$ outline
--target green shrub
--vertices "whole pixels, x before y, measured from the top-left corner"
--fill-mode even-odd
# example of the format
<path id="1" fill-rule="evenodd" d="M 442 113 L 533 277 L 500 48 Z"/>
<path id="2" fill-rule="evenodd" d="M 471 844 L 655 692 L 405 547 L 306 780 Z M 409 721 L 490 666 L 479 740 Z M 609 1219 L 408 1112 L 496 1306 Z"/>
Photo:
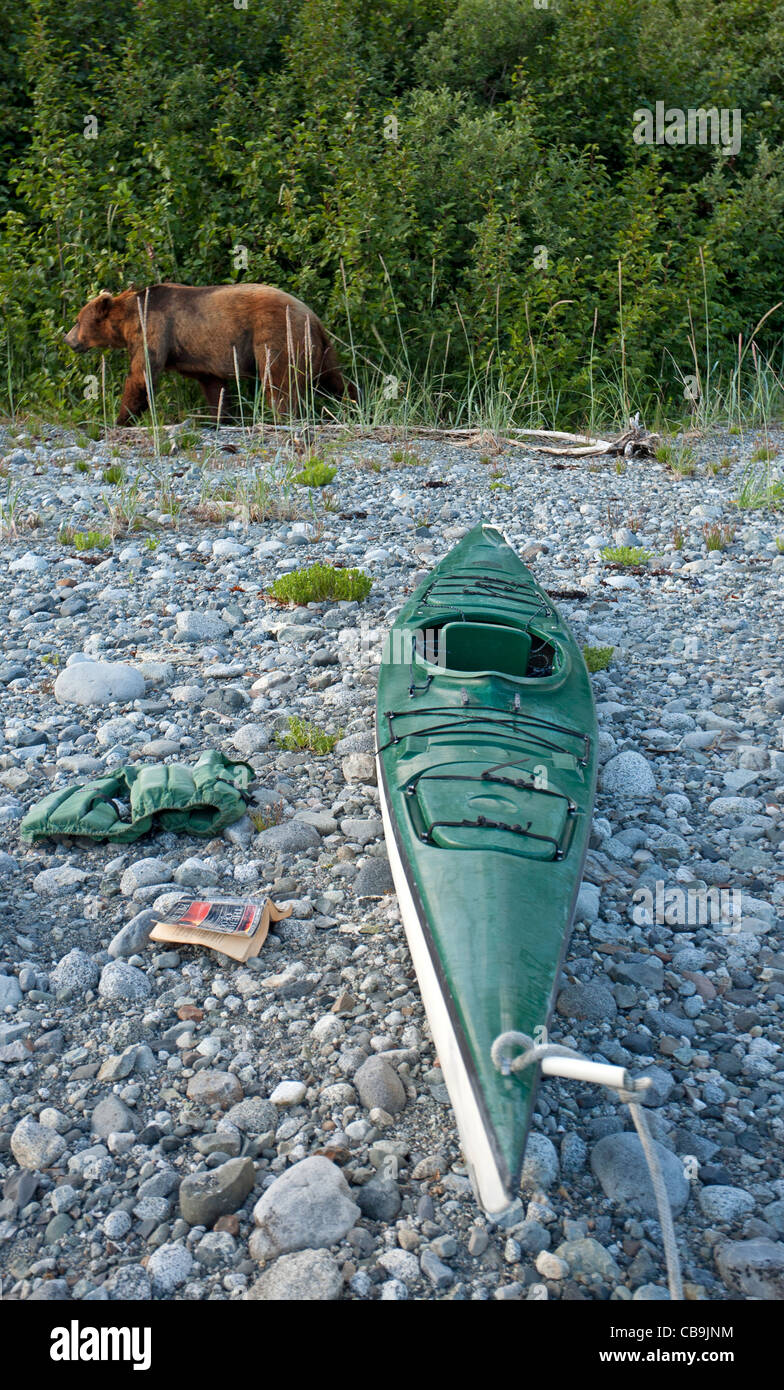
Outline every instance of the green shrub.
<path id="1" fill-rule="evenodd" d="M 309 750 L 320 757 L 331 752 L 341 736 L 341 731 L 331 734 L 323 730 L 318 725 L 293 716 L 288 718 L 288 733 L 277 732 L 276 737 L 277 746 L 288 751 Z"/>
<path id="2" fill-rule="evenodd" d="M 314 488 L 323 488 L 334 479 L 337 469 L 317 459 L 311 459 L 305 465 L 301 471 L 295 475 L 293 481 L 299 485 Z"/>
<path id="3" fill-rule="evenodd" d="M 61 343 L 83 301 L 101 289 L 173 279 L 203 285 L 243 279 L 283 285 L 319 310 L 365 396 L 403 425 L 418 414 L 460 426 L 515 415 L 521 425 L 625 421 L 639 407 L 647 424 L 659 400 L 679 419 L 684 413 L 684 379 L 699 372 L 695 410 L 705 413 L 716 399 L 761 421 L 783 400 L 763 362 L 776 361 L 783 314 L 771 314 L 754 337 L 758 359 L 747 350 L 754 328 L 779 300 L 784 246 L 784 107 L 779 92 L 784 10 L 755 0 L 599 0 L 538 6 L 526 0 L 391 0 L 369 6 L 360 0 L 255 0 L 247 10 L 223 0 L 5 0 L 7 38 L 0 47 L 0 410 L 71 412 L 88 434 L 113 415 L 126 364 L 110 352 L 98 394 L 85 395 L 85 375 L 98 374 L 98 354 L 76 359 Z M 633 112 L 659 95 L 673 104 L 744 110 L 743 146 L 729 159 L 711 145 L 635 144 Z M 172 375 L 161 382 L 155 404 L 161 420 L 203 407 L 196 386 Z M 97 118 L 97 139 L 84 138 L 90 112 Z M 742 335 L 743 382 L 733 379 Z M 235 247 L 247 247 L 247 264 L 239 268 Z"/>
<path id="4" fill-rule="evenodd" d="M 274 582 L 270 591 L 273 597 L 282 601 L 303 605 L 313 602 L 354 600 L 361 601 L 367 597 L 372 587 L 372 578 L 359 569 L 344 569 L 317 562 L 307 568 L 284 575 Z"/>
<path id="5" fill-rule="evenodd" d="M 631 546 L 606 546 L 601 551 L 601 557 L 608 563 L 619 565 L 625 567 L 644 566 L 651 557 L 651 553 L 643 548 Z"/>
<path id="6" fill-rule="evenodd" d="M 108 549 L 112 543 L 112 535 L 92 529 L 86 532 L 75 530 L 69 526 L 64 526 L 58 533 L 58 539 L 62 545 L 72 545 L 77 551 L 81 552 L 93 549 Z"/>
<path id="7" fill-rule="evenodd" d="M 614 646 L 607 646 L 597 647 L 586 645 L 582 649 L 588 671 L 592 674 L 607 669 L 613 657 Z"/>

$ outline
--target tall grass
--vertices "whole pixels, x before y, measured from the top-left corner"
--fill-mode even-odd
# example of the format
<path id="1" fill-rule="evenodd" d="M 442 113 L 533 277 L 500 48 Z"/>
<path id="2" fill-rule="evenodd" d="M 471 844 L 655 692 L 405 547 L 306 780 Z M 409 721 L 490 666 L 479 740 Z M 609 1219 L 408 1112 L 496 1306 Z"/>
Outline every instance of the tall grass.
<path id="1" fill-rule="evenodd" d="M 498 293 L 493 341 L 480 340 L 458 302 L 454 304 L 455 330 L 440 343 L 432 332 L 423 354 L 406 331 L 389 269 L 381 259 L 395 326 L 394 341 L 385 341 L 374 327 L 371 346 L 358 344 L 354 331 L 345 268 L 341 265 L 348 337 L 338 345 L 345 375 L 359 387 L 359 401 L 326 402 L 314 378 L 313 347 L 307 327 L 303 365 L 296 361 L 290 321 L 286 321 L 289 346 L 288 393 L 292 412 L 284 421 L 291 429 L 316 428 L 325 418 L 364 433 L 385 426 L 403 435 L 418 428 L 480 429 L 496 433 L 537 428 L 581 428 L 592 434 L 624 428 L 636 412 L 649 429 L 677 430 L 687 424 L 702 431 L 720 424 L 738 433 L 768 428 L 784 416 L 784 355 L 780 344 L 766 353 L 759 345 L 760 333 L 784 303 L 776 303 L 761 317 L 748 337 L 739 334 L 731 367 L 715 352 L 705 263 L 702 257 L 702 323 L 697 326 L 690 303 L 687 344 L 692 370 L 687 376 L 671 351 L 666 352 L 668 371 L 684 391 L 681 405 L 668 394 L 662 380 L 639 372 L 629 354 L 622 261 L 618 261 L 618 345 L 615 360 L 597 357 L 599 309 L 594 308 L 590 338 L 585 347 L 586 390 L 581 405 L 563 408 L 561 384 L 547 362 L 545 347 L 558 313 L 572 306 L 572 300 L 559 300 L 545 309 L 535 331 L 525 306 L 526 337 L 521 359 L 511 361 L 501 330 Z M 181 418 L 184 412 L 202 424 L 213 423 L 189 400 L 185 383 L 173 376 L 153 387 L 147 331 L 147 295 L 137 300 L 142 336 L 153 451 L 159 470 L 163 465 L 164 417 Z M 245 441 L 283 423 L 280 411 L 268 400 L 269 366 L 248 390 L 234 350 L 234 380 L 240 429 Z M 100 418 L 84 417 L 84 403 L 62 409 L 59 418 L 65 423 L 109 429 L 113 393 L 104 355 L 101 359 Z M 10 330 L 6 328 L 5 387 L 11 419 L 19 418 L 25 385 L 17 379 Z M 214 429 L 226 422 L 223 400 Z"/>

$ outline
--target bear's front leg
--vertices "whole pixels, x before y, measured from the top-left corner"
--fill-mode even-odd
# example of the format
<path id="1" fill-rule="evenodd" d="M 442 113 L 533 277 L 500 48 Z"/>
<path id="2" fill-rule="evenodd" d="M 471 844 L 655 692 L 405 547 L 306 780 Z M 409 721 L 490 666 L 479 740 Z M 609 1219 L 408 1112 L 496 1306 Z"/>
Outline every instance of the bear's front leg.
<path id="1" fill-rule="evenodd" d="M 116 422 L 117 426 L 123 426 L 129 423 L 131 417 L 139 417 L 145 413 L 149 406 L 147 387 L 144 378 L 140 381 L 138 375 L 132 372 L 126 378 Z"/>

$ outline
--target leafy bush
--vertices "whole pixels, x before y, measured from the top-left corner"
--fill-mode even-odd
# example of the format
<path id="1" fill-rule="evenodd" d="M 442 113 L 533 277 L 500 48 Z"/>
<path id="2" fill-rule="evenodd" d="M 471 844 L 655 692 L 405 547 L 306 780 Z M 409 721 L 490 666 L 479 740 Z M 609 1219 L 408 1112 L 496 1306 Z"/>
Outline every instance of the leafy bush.
<path id="1" fill-rule="evenodd" d="M 621 545 L 613 547 L 607 546 L 601 549 L 601 557 L 608 563 L 626 567 L 643 566 L 651 557 L 651 553 L 641 547 Z"/>
<path id="2" fill-rule="evenodd" d="M 597 647 L 586 645 L 582 649 L 588 671 L 592 674 L 607 669 L 613 657 L 614 646 L 607 646 Z"/>
<path id="3" fill-rule="evenodd" d="M 330 466 L 317 459 L 310 459 L 301 471 L 295 475 L 293 481 L 299 485 L 314 488 L 323 488 L 334 479 L 337 471 L 336 467 Z"/>
<path id="4" fill-rule="evenodd" d="M 332 735 L 315 724 L 292 715 L 288 720 L 288 733 L 276 733 L 276 744 L 282 749 L 290 751 L 306 749 L 320 756 L 330 753 L 341 736 L 340 731 Z"/>
<path id="5" fill-rule="evenodd" d="M 312 602 L 355 600 L 362 601 L 369 595 L 372 585 L 372 579 L 360 569 L 343 569 L 317 562 L 307 568 L 281 576 L 272 586 L 270 592 L 275 599 L 300 605 Z"/>

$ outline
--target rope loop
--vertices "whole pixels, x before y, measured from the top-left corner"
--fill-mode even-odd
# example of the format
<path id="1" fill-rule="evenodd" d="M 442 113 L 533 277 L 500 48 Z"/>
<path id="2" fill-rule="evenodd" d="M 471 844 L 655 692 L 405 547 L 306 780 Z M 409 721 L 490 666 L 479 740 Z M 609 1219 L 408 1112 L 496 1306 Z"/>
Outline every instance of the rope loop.
<path id="1" fill-rule="evenodd" d="M 640 1094 L 652 1084 L 650 1078 L 642 1077 L 633 1082 L 631 1087 L 622 1085 L 611 1086 L 618 1098 L 628 1106 L 633 1123 L 637 1132 L 648 1168 L 654 1193 L 662 1234 L 670 1297 L 672 1301 L 683 1301 L 683 1292 L 680 1265 L 671 1207 L 658 1156 L 648 1124 L 640 1103 Z M 518 1031 L 510 1030 L 497 1036 L 491 1047 L 491 1058 L 496 1068 L 505 1076 L 520 1072 L 547 1059 L 563 1058 L 590 1061 L 573 1049 L 553 1044 L 535 1044 L 530 1036 Z M 595 1078 L 587 1078 L 594 1084 L 608 1084 Z M 628 1082 L 627 1073 L 622 1073 Z M 548 1074 L 555 1074 L 551 1068 Z"/>

